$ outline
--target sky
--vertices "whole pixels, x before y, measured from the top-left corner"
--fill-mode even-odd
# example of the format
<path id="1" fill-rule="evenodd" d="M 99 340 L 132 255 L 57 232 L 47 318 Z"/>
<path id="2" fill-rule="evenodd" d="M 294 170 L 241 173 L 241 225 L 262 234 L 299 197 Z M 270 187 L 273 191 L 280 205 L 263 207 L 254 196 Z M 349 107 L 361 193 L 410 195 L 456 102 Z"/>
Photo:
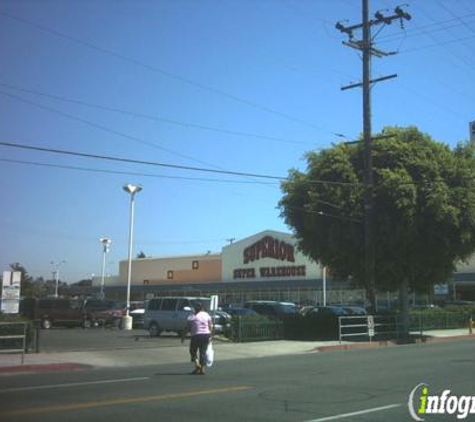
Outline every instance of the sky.
<path id="1" fill-rule="evenodd" d="M 0 0 L 0 142 L 18 145 L 153 163 L 285 177 L 292 168 L 306 170 L 305 152 L 357 139 L 362 130 L 362 89 L 341 90 L 342 86 L 361 81 L 362 62 L 358 51 L 341 44 L 349 38 L 334 27 L 338 21 L 347 26 L 362 22 L 361 0 L 80 0 Z M 130 197 L 122 188 L 127 183 L 143 185 L 143 190 L 135 196 L 134 255 L 141 251 L 153 257 L 220 252 L 230 239 L 238 240 L 267 229 L 290 232 L 279 214 L 278 203 L 282 195 L 279 180 L 116 161 L 0 145 L 0 268 L 5 272 L 11 263 L 20 262 L 33 277 L 51 278 L 58 262 L 61 280 L 70 283 L 101 274 L 102 254 L 101 236 L 113 240 L 106 264 L 107 274 L 118 274 L 118 262 L 127 258 Z M 374 133 L 386 126 L 414 126 L 451 147 L 469 138 L 469 122 L 475 119 L 475 3 L 471 0 L 404 0 L 412 20 L 372 28 L 376 48 L 398 54 L 372 59 L 372 78 L 395 74 L 399 77 L 372 86 L 372 124 Z M 370 0 L 371 15 L 378 11 L 389 16 L 400 2 L 391 0 Z"/>

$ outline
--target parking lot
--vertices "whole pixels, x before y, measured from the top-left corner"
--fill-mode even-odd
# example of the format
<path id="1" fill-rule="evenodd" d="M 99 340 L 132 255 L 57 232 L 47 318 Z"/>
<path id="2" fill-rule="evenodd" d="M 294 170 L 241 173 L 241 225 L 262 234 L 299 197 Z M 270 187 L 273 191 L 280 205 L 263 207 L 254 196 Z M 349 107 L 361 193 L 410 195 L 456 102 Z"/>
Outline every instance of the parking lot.
<path id="1" fill-rule="evenodd" d="M 39 330 L 40 340 L 40 352 L 57 352 L 97 350 L 128 348 L 161 347 L 172 347 L 180 344 L 180 338 L 174 333 L 164 333 L 159 337 L 150 337 L 147 331 L 139 329 L 127 331 L 114 328 L 99 328 L 90 329 L 76 328 L 54 328 L 47 330 L 43 329 Z"/>

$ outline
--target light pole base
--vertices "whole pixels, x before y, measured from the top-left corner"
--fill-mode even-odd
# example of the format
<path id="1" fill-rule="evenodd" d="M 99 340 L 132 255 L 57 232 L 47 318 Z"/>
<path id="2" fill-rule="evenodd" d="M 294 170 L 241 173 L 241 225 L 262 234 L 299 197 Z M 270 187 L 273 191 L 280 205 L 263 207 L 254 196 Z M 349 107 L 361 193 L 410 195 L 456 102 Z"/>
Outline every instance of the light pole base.
<path id="1" fill-rule="evenodd" d="M 121 328 L 124 330 L 132 330 L 132 326 L 133 318 L 130 316 L 123 316 L 121 322 Z"/>

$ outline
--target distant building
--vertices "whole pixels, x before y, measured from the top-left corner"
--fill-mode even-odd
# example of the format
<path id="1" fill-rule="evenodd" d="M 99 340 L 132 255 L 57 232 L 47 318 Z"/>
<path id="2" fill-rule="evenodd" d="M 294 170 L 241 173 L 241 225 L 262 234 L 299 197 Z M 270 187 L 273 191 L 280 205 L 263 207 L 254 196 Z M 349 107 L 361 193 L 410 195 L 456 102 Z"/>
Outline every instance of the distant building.
<path id="1" fill-rule="evenodd" d="M 167 257 L 138 258 L 132 260 L 131 283 L 131 290 L 136 299 L 153 296 L 165 292 L 185 292 L 192 294 L 197 292 L 262 291 L 307 291 L 307 297 L 311 300 L 314 291 L 322 289 L 322 267 L 298 250 L 296 238 L 291 234 L 270 230 L 266 230 L 223 247 L 221 253 L 212 253 Z M 475 256 L 466 263 L 460 263 L 452 277 L 446 284 L 435 286 L 434 291 L 435 298 L 475 300 Z M 124 260 L 119 262 L 119 275 L 114 277 L 106 277 L 105 282 L 107 296 L 122 297 L 126 289 L 128 261 Z M 349 281 L 330 280 L 332 288 L 350 288 Z M 101 277 L 93 277 L 93 289 L 99 289 Z"/>

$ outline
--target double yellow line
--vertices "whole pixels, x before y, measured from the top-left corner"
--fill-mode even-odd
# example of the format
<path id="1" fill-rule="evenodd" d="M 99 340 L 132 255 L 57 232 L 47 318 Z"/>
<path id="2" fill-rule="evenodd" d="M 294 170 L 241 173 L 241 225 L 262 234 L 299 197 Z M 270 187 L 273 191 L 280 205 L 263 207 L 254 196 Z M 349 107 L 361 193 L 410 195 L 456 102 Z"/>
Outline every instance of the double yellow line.
<path id="1" fill-rule="evenodd" d="M 171 394 L 155 395 L 139 397 L 134 397 L 79 403 L 73 403 L 65 405 L 11 410 L 6 412 L 0 412 L 0 416 L 8 416 L 30 414 L 41 414 L 66 411 L 90 409 L 91 408 L 140 403 L 152 401 L 159 401 L 186 398 L 205 395 L 218 394 L 243 391 L 254 389 L 250 386 L 235 386 L 225 388 L 213 389 Z"/>

